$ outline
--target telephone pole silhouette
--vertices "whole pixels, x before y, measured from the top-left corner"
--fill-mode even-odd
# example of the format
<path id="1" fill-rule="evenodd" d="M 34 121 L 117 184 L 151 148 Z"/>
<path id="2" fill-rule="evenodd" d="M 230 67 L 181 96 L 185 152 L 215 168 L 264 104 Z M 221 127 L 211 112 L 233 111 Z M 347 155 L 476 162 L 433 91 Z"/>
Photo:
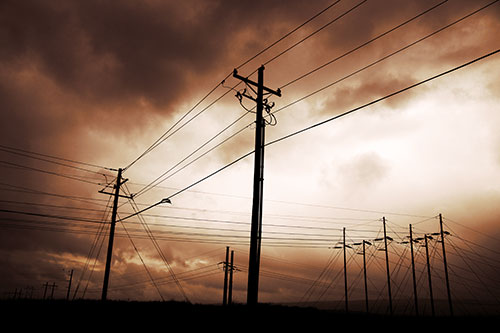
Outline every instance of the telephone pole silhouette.
<path id="1" fill-rule="evenodd" d="M 426 253 L 426 259 L 428 278 L 429 290 L 431 309 L 431 313 L 433 317 L 435 316 L 435 312 L 434 301 L 432 285 L 431 271 L 429 255 L 428 244 L 428 239 L 433 239 L 431 238 L 433 237 L 426 234 L 424 236 L 424 245 Z"/>
<path id="2" fill-rule="evenodd" d="M 443 260 L 445 276 L 447 292 L 449 307 L 450 315 L 453 316 L 453 308 L 451 295 L 449 279 L 448 270 L 445 247 L 444 236 L 446 234 L 448 235 L 449 233 L 443 230 L 443 223 L 442 214 L 439 214 L 440 232 L 442 247 Z"/>
<path id="3" fill-rule="evenodd" d="M 386 231 L 386 220 L 384 216 L 383 218 L 383 227 L 385 251 L 386 264 L 387 280 L 388 295 L 389 301 L 389 307 L 390 315 L 393 315 L 392 297 L 391 288 L 389 261 L 387 241 L 388 237 Z"/>
<path id="4" fill-rule="evenodd" d="M 67 291 L 66 300 L 68 301 L 69 299 L 71 288 L 72 281 L 73 275 L 74 270 L 72 268 L 70 272 L 70 276 L 69 278 Z"/>
<path id="5" fill-rule="evenodd" d="M 258 302 L 258 292 L 261 244 L 262 224 L 263 196 L 264 156 L 265 134 L 265 127 L 266 121 L 262 114 L 265 106 L 267 111 L 272 107 L 264 103 L 264 92 L 281 97 L 281 90 L 276 91 L 264 86 L 264 65 L 258 68 L 258 82 L 254 82 L 247 77 L 241 77 L 235 68 L 232 76 L 242 81 L 248 86 L 252 86 L 257 88 L 257 96 L 254 98 L 244 93 L 243 96 L 256 102 L 256 121 L 254 165 L 253 194 L 251 229 L 248 278 L 247 297 L 247 305 L 256 305 Z"/>
<path id="6" fill-rule="evenodd" d="M 415 308 L 415 312 L 416 316 L 419 316 L 418 299 L 417 289 L 416 280 L 415 265 L 414 256 L 414 252 L 413 243 L 415 242 L 413 238 L 412 230 L 412 226 L 410 223 L 409 228 L 409 240 L 410 246 L 411 260 L 413 288 L 414 298 Z"/>
<path id="7" fill-rule="evenodd" d="M 114 186 L 115 191 L 114 193 L 104 192 L 104 190 L 100 190 L 99 193 L 114 195 L 113 207 L 112 212 L 111 223 L 110 227 L 108 248 L 105 268 L 105 272 L 102 291 L 102 295 L 101 300 L 104 301 L 107 299 L 107 293 L 109 281 L 111 263 L 112 259 L 112 254 L 116 221 L 118 202 L 119 197 L 131 198 L 127 196 L 120 195 L 120 188 L 128 179 L 122 180 L 122 172 L 123 170 L 119 167 L 118 171 L 116 183 Z"/>
<path id="8" fill-rule="evenodd" d="M 225 262 L 223 263 L 224 273 L 224 277 L 223 296 L 223 306 L 226 306 L 228 302 L 228 283 L 229 263 L 229 246 L 226 247 Z"/>
<path id="9" fill-rule="evenodd" d="M 223 306 L 232 305 L 232 297 L 233 277 L 233 273 L 236 269 L 234 265 L 234 250 L 231 250 L 230 262 L 229 259 L 229 251 L 230 247 L 227 245 L 226 250 L 225 261 L 218 264 L 223 264 L 224 275 L 223 298 L 223 303 L 222 301 Z"/>
<path id="10" fill-rule="evenodd" d="M 343 231 L 343 253 L 344 273 L 344 283 L 345 303 L 345 310 L 347 314 L 349 312 L 348 305 L 348 291 L 347 272 L 346 252 L 346 240 L 345 235 L 346 229 L 344 226 Z"/>

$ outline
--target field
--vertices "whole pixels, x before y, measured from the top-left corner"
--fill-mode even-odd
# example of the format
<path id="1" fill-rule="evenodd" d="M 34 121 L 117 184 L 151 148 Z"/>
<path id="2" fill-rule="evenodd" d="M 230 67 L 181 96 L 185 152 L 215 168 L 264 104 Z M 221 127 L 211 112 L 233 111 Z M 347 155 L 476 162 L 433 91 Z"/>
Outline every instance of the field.
<path id="1" fill-rule="evenodd" d="M 430 329 L 440 327 L 460 327 L 473 324 L 475 328 L 487 327 L 499 318 L 494 316 L 456 317 L 421 317 L 370 315 L 359 313 L 346 313 L 323 310 L 317 308 L 263 304 L 253 307 L 242 305 L 235 305 L 223 307 L 219 305 L 204 305 L 170 301 L 171 302 L 99 301 L 76 301 L 68 302 L 60 300 L 47 301 L 37 300 L 3 300 L 1 312 L 2 323 L 7 327 L 28 329 L 29 328 L 57 330 L 68 332 L 75 329 L 110 330 L 114 331 L 139 329 L 143 331 L 152 329 L 164 331 L 202 329 L 243 330 L 252 329 L 264 330 L 273 329 L 305 329 L 309 332 L 326 329 L 371 329 L 380 328 L 394 330 L 404 330 L 410 328 Z"/>

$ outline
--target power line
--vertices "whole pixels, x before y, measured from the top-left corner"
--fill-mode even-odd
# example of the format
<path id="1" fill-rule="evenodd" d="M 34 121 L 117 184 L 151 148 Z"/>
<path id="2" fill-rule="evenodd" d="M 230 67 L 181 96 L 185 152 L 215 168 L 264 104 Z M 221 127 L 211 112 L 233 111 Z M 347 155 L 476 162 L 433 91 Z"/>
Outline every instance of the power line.
<path id="1" fill-rule="evenodd" d="M 300 29 L 313 20 L 340 2 L 340 0 L 336 0 L 329 5 L 328 6 L 312 16 L 312 17 L 302 23 L 298 26 L 287 33 L 274 42 L 269 45 L 247 60 L 235 68 L 239 69 L 245 65 L 277 44 Z"/>
<path id="2" fill-rule="evenodd" d="M 121 226 L 124 230 L 133 247 L 139 258 L 151 282 L 157 291 L 163 302 L 164 300 L 163 296 L 158 286 L 152 276 L 151 273 L 146 264 L 135 243 L 130 235 L 127 230 L 124 223 L 122 223 Z"/>
<path id="3" fill-rule="evenodd" d="M 467 63 L 412 85 L 380 98 L 356 108 L 303 129 L 295 132 L 283 137 L 267 143 L 266 146 L 276 143 L 326 123 L 362 109 L 394 96 L 411 89 L 435 79 L 467 66 L 492 55 L 499 51 L 494 52 L 486 55 Z M 349 75 L 348 77 L 353 75 L 364 69 L 377 63 L 423 40 L 430 37 L 471 16 L 499 1 L 496 0 L 488 4 L 461 18 L 432 33 L 381 59 Z M 179 194 L 205 180 L 220 172 L 254 153 L 253 150 L 234 161 L 191 185 L 186 188 L 175 193 L 169 197 L 169 199 Z M 338 82 L 338 81 L 332 83 L 285 106 L 273 112 L 274 113 L 280 111 L 329 87 Z M 158 205 L 158 203 L 151 207 Z"/>
<path id="4" fill-rule="evenodd" d="M 23 211 L 0 209 L 0 212 L 15 214 L 30 215 L 30 216 L 45 217 L 59 219 L 76 221 L 94 223 L 101 224 L 106 223 L 98 220 L 87 219 L 78 217 L 72 217 L 55 215 L 36 213 Z"/>
<path id="5" fill-rule="evenodd" d="M 315 68 L 293 80 L 281 86 L 280 89 L 287 87 L 325 67 L 347 56 L 377 40 L 385 36 L 398 29 L 411 22 L 433 10 L 447 2 L 449 0 L 445 0 L 441 2 L 424 11 L 409 19 L 390 29 L 363 43 L 339 56 L 327 62 L 320 66 Z"/>
<path id="6" fill-rule="evenodd" d="M 182 286 L 178 280 L 168 260 L 164 254 L 155 237 L 145 220 L 142 216 L 139 216 L 141 223 L 149 238 L 152 242 L 157 252 L 167 268 L 171 276 L 176 283 L 179 290 L 187 303 L 189 300 Z M 137 212 L 138 208 L 133 198 L 129 197 L 129 201 L 133 209 L 133 210 Z M 128 188 L 125 184 L 125 188 L 128 192 Z"/>
<path id="7" fill-rule="evenodd" d="M 327 23 L 308 35 L 275 56 L 270 59 L 263 64 L 266 65 L 275 60 L 281 56 L 297 46 L 302 43 L 306 40 L 318 33 L 324 29 L 342 18 L 359 7 L 367 2 L 369 0 L 363 0 L 340 15 L 331 20 Z"/>
<path id="8" fill-rule="evenodd" d="M 479 61 L 483 60 L 500 52 L 500 48 L 498 50 L 491 52 L 458 66 L 441 73 L 428 78 L 401 89 L 377 99 L 345 112 L 312 125 L 279 138 L 264 144 L 267 146 L 277 143 L 325 124 L 375 104 L 400 94 L 414 88 L 451 73 L 473 64 Z M 169 196 L 161 201 L 151 205 L 138 213 L 140 213 L 150 209 L 164 202 L 164 200 L 169 200 L 193 187 L 219 173 L 254 153 L 254 151 L 250 151 L 206 176 Z M 134 214 L 121 219 L 124 220 L 136 215 Z"/>
<path id="9" fill-rule="evenodd" d="M 389 94 L 365 104 L 333 117 L 327 119 L 320 122 L 297 131 L 267 143 L 266 145 L 271 145 L 307 131 L 325 124 L 332 121 L 340 118 L 380 102 L 397 95 L 424 84 L 441 77 L 451 73 L 475 63 L 479 61 L 483 60 L 500 52 L 500 49 L 496 49 L 498 50 L 489 53 L 456 67 L 421 81 Z M 494 1 L 497 2 L 498 0 Z"/>
<path id="10" fill-rule="evenodd" d="M 229 90 L 224 93 L 201 111 L 185 123 L 172 134 L 168 135 L 173 129 L 176 126 L 206 99 L 234 73 L 230 72 L 223 80 L 214 87 L 199 101 L 178 120 L 151 145 L 141 154 L 124 168 L 125 171 L 142 158 L 183 127 L 195 118 L 229 93 Z M 240 68 L 270 49 L 316 18 L 341 1 L 337 0 L 332 3 L 295 28 L 290 31 L 268 46 L 261 50 L 238 66 L 235 68 Z M 239 81 L 232 89 L 242 83 Z M 280 55 L 268 61 L 269 62 L 280 56 Z"/>
<path id="11" fill-rule="evenodd" d="M 245 112 L 234 121 L 208 140 L 195 150 L 169 169 L 148 184 L 143 188 L 134 194 L 134 198 L 145 193 L 151 189 L 157 186 L 169 178 L 181 171 L 201 158 L 222 145 L 237 135 L 250 126 L 248 125 L 241 129 L 236 132 L 213 147 L 211 149 L 200 155 L 195 159 L 186 164 L 170 175 L 161 180 L 160 179 L 166 175 L 199 151 L 239 121 L 249 113 Z"/>
<path id="12" fill-rule="evenodd" d="M 37 156 L 48 157 L 46 158 L 55 159 L 61 161 L 69 162 L 82 165 L 113 171 L 117 171 L 115 169 L 95 164 L 68 159 L 46 154 L 35 152 L 13 147 L 8 146 L 4 145 L 0 145 L 0 150 L 6 152 L 34 159 L 42 160 L 43 161 L 60 165 L 72 168 L 90 172 L 94 173 L 98 173 L 98 172 L 91 170 L 83 168 L 62 163 L 38 157 Z M 35 156 L 30 156 L 32 155 L 37 155 Z"/>
<path id="13" fill-rule="evenodd" d="M 37 168 L 31 167 L 24 165 L 22 165 L 5 161 L 0 161 L 0 163 L 7 165 L 16 167 L 22 169 L 39 172 L 65 178 L 82 182 L 94 185 L 100 185 L 100 183 L 98 183 L 90 181 L 77 177 L 62 174 L 55 172 Z"/>
<path id="14" fill-rule="evenodd" d="M 411 43 L 381 58 L 341 78 L 294 101 L 272 112 L 274 114 L 283 110 L 284 109 L 296 104 L 299 102 L 304 100 L 337 84 L 342 81 L 351 77 L 401 52 L 431 37 L 474 15 L 490 6 L 500 0 L 496 0 L 464 16 L 429 34 L 423 37 L 418 39 Z M 300 79 L 301 77 L 297 78 Z"/>

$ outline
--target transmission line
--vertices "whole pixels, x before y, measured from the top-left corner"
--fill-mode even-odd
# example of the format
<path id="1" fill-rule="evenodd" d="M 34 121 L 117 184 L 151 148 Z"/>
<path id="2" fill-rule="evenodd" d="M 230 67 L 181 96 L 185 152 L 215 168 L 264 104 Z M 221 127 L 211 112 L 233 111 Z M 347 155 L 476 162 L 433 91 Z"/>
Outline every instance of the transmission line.
<path id="1" fill-rule="evenodd" d="M 155 248 L 168 270 L 170 274 L 176 283 L 179 290 L 187 303 L 189 299 L 180 283 L 177 279 L 175 274 L 168 260 L 164 254 L 155 237 L 151 230 L 147 224 L 144 218 L 141 216 L 139 214 L 137 205 L 136 205 L 133 197 L 128 200 L 133 209 L 139 217 L 139 219 L 148 237 L 152 242 Z M 125 189 L 128 191 L 127 185 L 125 185 Z"/>
<path id="2" fill-rule="evenodd" d="M 271 145 L 284 140 L 305 132 L 312 129 L 355 112 L 400 94 L 414 88 L 446 75 L 461 69 L 477 62 L 483 60 L 500 52 L 500 49 L 496 49 L 498 50 L 493 51 L 468 62 L 441 73 L 428 78 L 384 96 L 348 111 L 327 119 L 282 137 L 267 143 L 266 146 Z M 498 0 L 494 1 L 497 2 Z"/>
<path id="3" fill-rule="evenodd" d="M 177 125 L 182 121 L 213 93 L 217 90 L 218 87 L 224 84 L 225 80 L 232 76 L 233 72 L 229 72 L 223 80 L 214 87 L 180 118 L 165 132 L 152 144 L 142 153 L 135 159 L 126 166 L 123 170 L 125 171 L 157 147 L 172 135 L 190 122 L 195 118 L 229 93 L 229 90 L 225 92 L 219 97 L 193 117 L 190 119 L 174 132 L 170 134 Z M 316 18 L 341 1 L 337 0 L 332 3 L 295 28 L 290 31 L 268 46 L 261 50 L 238 66 L 235 68 L 240 68 L 270 49 Z M 239 81 L 232 89 L 242 83 Z"/>
<path id="4" fill-rule="evenodd" d="M 491 52 L 448 70 L 423 80 L 401 89 L 379 98 L 355 108 L 340 114 L 317 123 L 269 142 L 264 145 L 267 146 L 280 142 L 320 126 L 368 107 L 395 96 L 429 82 L 483 60 L 500 52 L 500 48 Z M 206 176 L 169 196 L 166 198 L 141 210 L 140 213 L 150 209 L 186 191 L 204 181 L 219 173 L 254 153 L 254 151 L 250 151 Z M 136 215 L 137 214 L 133 214 L 121 219 L 124 220 Z"/>
<path id="5" fill-rule="evenodd" d="M 95 171 L 63 163 L 50 160 L 51 159 L 83 165 L 86 166 L 113 171 L 117 171 L 115 169 L 99 165 L 68 159 L 46 154 L 31 151 L 4 145 L 0 145 L 0 150 L 6 152 L 13 154 L 43 161 L 64 166 L 89 172 L 94 173 L 100 173 Z M 40 158 L 45 157 L 50 158 L 50 159 Z M 36 157 L 40 155 L 42 157 Z"/>
<path id="6" fill-rule="evenodd" d="M 466 19 L 476 14 L 490 6 L 499 1 L 500 0 L 496 0 L 464 16 L 429 34 L 379 59 L 339 79 L 296 100 L 272 112 L 274 114 L 283 110 L 284 109 L 296 104 L 299 102 L 304 100 L 323 91 L 328 88 L 357 74 L 407 49 L 437 34 Z M 318 69 L 322 67 L 320 66 Z"/>
<path id="7" fill-rule="evenodd" d="M 299 81 L 323 68 L 351 54 L 360 49 L 381 38 L 400 28 L 433 10 L 437 8 L 447 2 L 449 0 L 445 0 L 407 20 L 392 28 L 384 32 L 354 48 L 335 58 L 325 63 L 320 66 L 315 68 L 279 87 L 283 89 Z"/>
<path id="8" fill-rule="evenodd" d="M 318 33 L 324 29 L 342 18 L 359 7 L 367 2 L 369 0 L 363 0 L 340 15 L 331 20 L 321 27 L 308 35 L 294 44 L 278 54 L 270 59 L 263 64 L 266 65 L 275 60 L 281 56 L 302 43 L 306 40 Z"/>

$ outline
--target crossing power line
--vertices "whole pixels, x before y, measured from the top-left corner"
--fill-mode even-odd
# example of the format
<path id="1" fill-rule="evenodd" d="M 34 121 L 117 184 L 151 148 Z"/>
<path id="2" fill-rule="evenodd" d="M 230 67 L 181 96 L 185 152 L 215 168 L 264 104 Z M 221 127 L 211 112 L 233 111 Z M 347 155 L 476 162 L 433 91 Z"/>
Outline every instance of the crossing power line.
<path id="1" fill-rule="evenodd" d="M 362 105 L 319 122 L 271 141 L 264 144 L 264 146 L 269 146 L 306 132 L 313 129 L 356 112 L 408 91 L 417 87 L 474 64 L 499 53 L 500 49 L 488 53 L 455 67 L 415 83 L 384 96 L 371 101 Z M 162 200 L 171 199 L 225 170 L 254 153 L 256 151 L 250 151 L 195 182 L 181 189 Z M 163 202 L 159 201 L 141 210 L 139 213 L 141 213 L 157 206 Z M 134 214 L 121 219 L 124 220 L 136 215 Z"/>

